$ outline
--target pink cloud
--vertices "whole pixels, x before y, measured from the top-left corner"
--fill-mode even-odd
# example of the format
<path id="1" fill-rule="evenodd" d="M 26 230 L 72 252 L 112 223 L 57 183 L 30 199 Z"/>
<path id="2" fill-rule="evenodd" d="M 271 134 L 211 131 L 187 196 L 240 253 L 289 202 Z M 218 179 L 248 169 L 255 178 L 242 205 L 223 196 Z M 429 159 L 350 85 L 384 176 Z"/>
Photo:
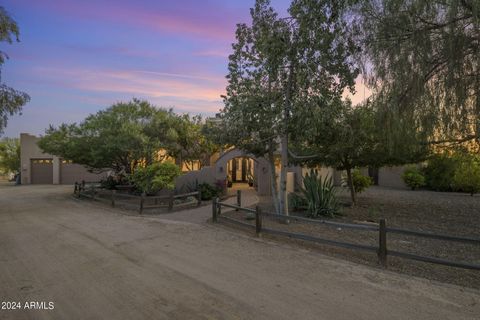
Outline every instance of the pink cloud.
<path id="1" fill-rule="evenodd" d="M 34 68 L 36 73 L 44 75 L 47 81 L 66 87 L 84 91 L 114 93 L 121 95 L 144 97 L 157 103 L 162 106 L 172 106 L 194 112 L 202 111 L 211 112 L 217 111 L 221 102 L 220 96 L 224 91 L 226 80 L 192 75 L 174 74 L 136 70 L 127 70 L 121 71 L 105 70 L 70 69 Z"/>

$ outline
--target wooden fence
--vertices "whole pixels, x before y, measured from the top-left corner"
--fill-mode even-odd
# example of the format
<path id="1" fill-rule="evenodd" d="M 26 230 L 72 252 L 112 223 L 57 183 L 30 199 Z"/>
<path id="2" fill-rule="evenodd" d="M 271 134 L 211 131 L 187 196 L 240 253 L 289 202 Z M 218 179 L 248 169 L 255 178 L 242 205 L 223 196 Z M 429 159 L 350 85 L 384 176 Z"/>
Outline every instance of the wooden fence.
<path id="1" fill-rule="evenodd" d="M 124 203 L 132 204 L 138 207 L 139 214 L 143 214 L 144 210 L 151 209 L 166 208 L 169 212 L 175 208 L 194 204 L 197 206 L 201 206 L 201 195 L 200 191 L 174 195 L 175 194 L 158 196 L 148 196 L 144 193 L 140 195 L 136 195 L 124 192 L 119 192 L 116 190 L 108 190 L 100 187 L 99 183 L 86 183 L 84 182 L 80 183 L 75 183 L 74 194 L 78 197 L 85 197 L 93 200 L 108 201 L 113 208 L 119 203 Z M 174 200 L 187 198 L 188 197 L 196 197 L 196 203 L 189 202 L 176 204 Z"/>
<path id="2" fill-rule="evenodd" d="M 312 219 L 296 216 L 288 216 L 262 212 L 258 206 L 254 209 L 245 208 L 238 205 L 233 205 L 222 202 L 217 198 L 212 202 L 212 220 L 215 224 L 220 219 L 239 225 L 251 228 L 255 228 L 255 234 L 259 237 L 262 233 L 283 236 L 328 245 L 356 250 L 361 250 L 376 253 L 380 264 L 385 267 L 387 266 L 387 257 L 391 256 L 431 263 L 467 269 L 480 270 L 480 265 L 471 263 L 447 260 L 439 258 L 429 257 L 387 249 L 387 233 L 392 233 L 455 242 L 466 243 L 476 245 L 480 245 L 480 239 L 464 237 L 457 237 L 409 230 L 391 227 L 387 227 L 386 219 L 380 219 L 378 225 L 342 223 L 325 220 Z M 345 242 L 311 236 L 303 234 L 272 229 L 263 227 L 263 217 L 273 217 L 287 222 L 294 221 L 298 221 L 307 223 L 327 225 L 342 228 L 378 232 L 378 246 L 372 246 Z M 255 215 L 255 225 L 250 224 L 233 218 L 222 215 L 222 207 L 230 208 L 239 211 L 250 213 Z"/>

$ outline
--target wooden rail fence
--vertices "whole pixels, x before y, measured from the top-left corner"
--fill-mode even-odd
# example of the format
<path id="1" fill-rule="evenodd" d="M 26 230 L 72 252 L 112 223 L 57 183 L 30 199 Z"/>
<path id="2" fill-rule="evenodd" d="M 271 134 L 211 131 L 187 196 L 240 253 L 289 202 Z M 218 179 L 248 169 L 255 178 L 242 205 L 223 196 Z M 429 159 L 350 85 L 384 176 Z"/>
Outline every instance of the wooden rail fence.
<path id="1" fill-rule="evenodd" d="M 98 183 L 84 183 L 86 182 L 78 183 L 76 182 L 74 186 L 74 194 L 78 197 L 86 197 L 95 200 L 105 200 L 109 202 L 112 207 L 115 207 L 118 202 L 125 202 L 126 199 L 130 199 L 134 204 L 138 204 L 139 212 L 141 215 L 146 209 L 167 208 L 170 212 L 174 207 L 178 207 L 186 205 L 191 205 L 192 203 L 187 203 L 175 204 L 176 199 L 186 198 L 191 196 L 196 198 L 196 205 L 201 206 L 201 192 L 199 191 L 175 195 L 174 194 L 158 196 L 148 196 L 144 193 L 140 195 L 135 195 L 127 193 L 119 192 L 116 190 L 107 190 L 100 187 Z"/>
<path id="2" fill-rule="evenodd" d="M 391 250 L 387 249 L 387 233 L 393 233 L 454 242 L 466 243 L 476 245 L 480 245 L 480 239 L 465 237 L 460 237 L 408 230 L 397 228 L 387 227 L 386 219 L 380 219 L 378 225 L 343 223 L 324 220 L 311 219 L 297 216 L 288 216 L 262 212 L 258 206 L 254 209 L 246 208 L 239 205 L 239 201 L 234 205 L 220 202 L 218 198 L 214 198 L 212 204 L 212 220 L 215 224 L 220 219 L 239 225 L 251 228 L 255 227 L 255 233 L 257 237 L 263 233 L 283 236 L 328 245 L 356 250 L 360 250 L 377 253 L 378 263 L 387 268 L 387 257 L 391 256 L 460 268 L 476 270 L 480 270 L 480 265 L 472 263 L 454 261 L 438 258 L 424 256 L 403 252 Z M 378 246 L 372 246 L 352 243 L 316 237 L 304 234 L 288 232 L 264 227 L 262 222 L 264 217 L 271 217 L 286 221 L 297 221 L 315 224 L 320 224 L 349 229 L 378 232 Z M 222 215 L 222 207 L 255 214 L 255 225 L 250 224 L 233 218 Z"/>

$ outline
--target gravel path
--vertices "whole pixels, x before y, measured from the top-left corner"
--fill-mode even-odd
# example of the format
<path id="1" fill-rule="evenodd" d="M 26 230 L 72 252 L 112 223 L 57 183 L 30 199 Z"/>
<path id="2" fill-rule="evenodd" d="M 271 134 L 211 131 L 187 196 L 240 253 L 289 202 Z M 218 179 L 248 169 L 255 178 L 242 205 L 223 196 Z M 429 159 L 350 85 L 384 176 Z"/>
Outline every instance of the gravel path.
<path id="1" fill-rule="evenodd" d="M 107 207 L 85 201 L 73 200 L 70 195 L 71 188 L 56 186 L 0 186 L 0 300 L 5 301 L 45 301 L 54 303 L 54 310 L 0 310 L 0 319 L 274 319 L 476 319 L 480 311 L 480 291 L 405 276 L 334 259 L 289 245 L 260 240 L 234 233 L 218 225 L 191 223 L 128 215 Z"/>

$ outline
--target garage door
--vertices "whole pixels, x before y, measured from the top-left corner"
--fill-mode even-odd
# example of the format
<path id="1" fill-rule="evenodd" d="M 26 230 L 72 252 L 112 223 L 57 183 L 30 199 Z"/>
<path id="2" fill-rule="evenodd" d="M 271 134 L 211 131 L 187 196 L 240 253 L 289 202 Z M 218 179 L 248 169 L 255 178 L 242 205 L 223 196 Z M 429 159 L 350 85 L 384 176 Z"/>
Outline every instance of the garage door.
<path id="1" fill-rule="evenodd" d="M 31 184 L 53 184 L 53 159 L 31 159 Z"/>
<path id="2" fill-rule="evenodd" d="M 96 182 L 101 180 L 101 176 L 96 174 L 90 173 L 84 166 L 74 163 L 70 160 L 60 160 L 60 184 L 73 184 L 76 182 L 80 182 L 83 180 L 87 182 Z"/>

